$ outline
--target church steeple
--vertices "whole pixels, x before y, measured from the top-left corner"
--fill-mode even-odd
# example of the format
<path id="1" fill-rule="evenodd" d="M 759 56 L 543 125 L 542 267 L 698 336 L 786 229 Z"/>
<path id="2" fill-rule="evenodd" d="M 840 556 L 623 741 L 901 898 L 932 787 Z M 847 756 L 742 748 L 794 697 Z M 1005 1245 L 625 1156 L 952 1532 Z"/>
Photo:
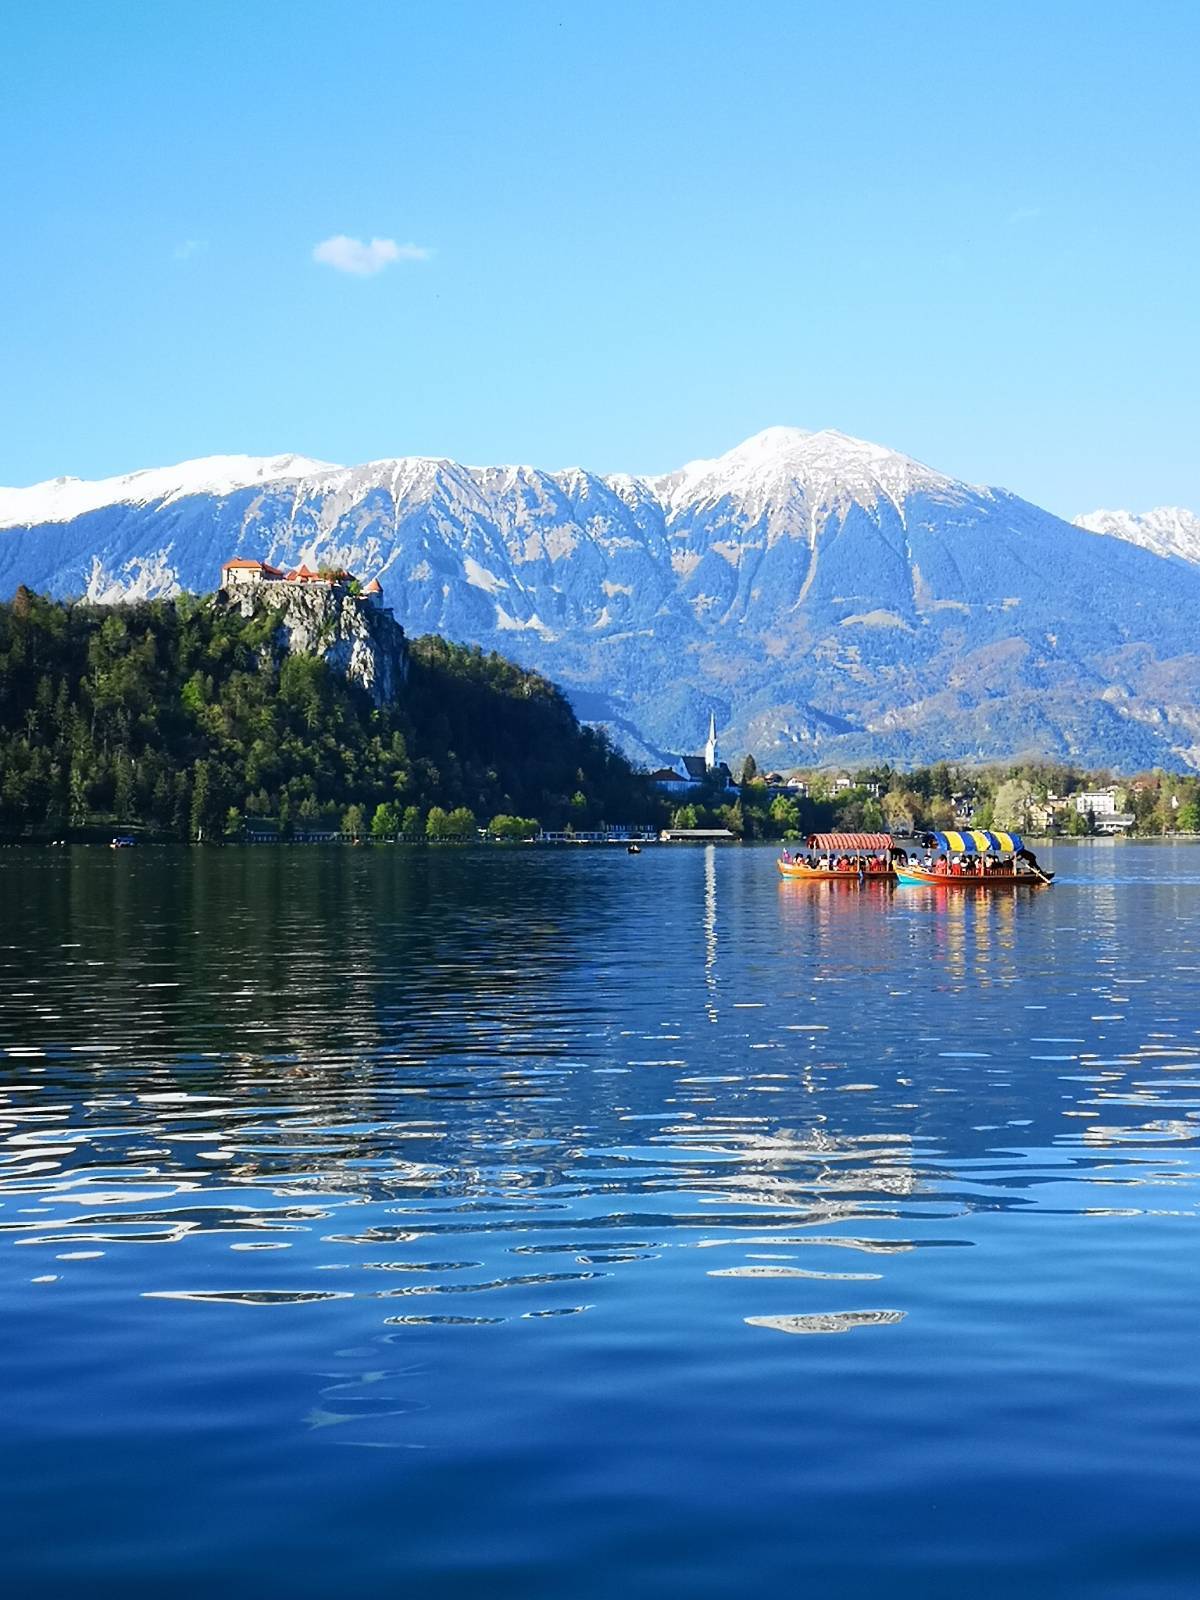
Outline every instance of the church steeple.
<path id="1" fill-rule="evenodd" d="M 719 761 L 717 737 L 714 712 L 710 711 L 710 718 L 708 735 L 705 748 L 705 766 L 707 771 L 712 772 L 718 767 Z"/>

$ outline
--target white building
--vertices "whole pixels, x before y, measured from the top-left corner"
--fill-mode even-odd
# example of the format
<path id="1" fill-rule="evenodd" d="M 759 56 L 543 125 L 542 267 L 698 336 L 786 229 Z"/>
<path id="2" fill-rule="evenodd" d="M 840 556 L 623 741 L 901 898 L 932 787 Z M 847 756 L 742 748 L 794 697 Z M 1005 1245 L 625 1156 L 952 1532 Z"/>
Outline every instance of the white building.
<path id="1" fill-rule="evenodd" d="M 1100 790 L 1079 792 L 1071 797 L 1071 802 L 1078 813 L 1085 816 L 1089 813 L 1093 814 L 1098 824 L 1104 817 L 1117 815 L 1121 809 L 1119 802 L 1120 795 L 1118 790 L 1113 787 Z"/>

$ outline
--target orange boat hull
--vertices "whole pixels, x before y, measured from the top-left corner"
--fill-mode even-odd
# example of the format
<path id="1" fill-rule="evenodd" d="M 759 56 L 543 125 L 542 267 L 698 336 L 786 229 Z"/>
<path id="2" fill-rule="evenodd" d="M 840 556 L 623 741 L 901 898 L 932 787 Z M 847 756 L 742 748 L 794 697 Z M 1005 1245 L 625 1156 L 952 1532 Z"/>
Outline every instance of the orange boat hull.
<path id="1" fill-rule="evenodd" d="M 842 871 L 830 869 L 811 868 L 799 862 L 790 862 L 777 861 L 778 870 L 783 877 L 791 881 L 832 881 L 857 882 L 859 878 L 857 870 Z M 875 881 L 888 881 L 895 877 L 890 867 L 878 867 L 874 869 L 867 869 L 862 875 L 864 879 Z"/>

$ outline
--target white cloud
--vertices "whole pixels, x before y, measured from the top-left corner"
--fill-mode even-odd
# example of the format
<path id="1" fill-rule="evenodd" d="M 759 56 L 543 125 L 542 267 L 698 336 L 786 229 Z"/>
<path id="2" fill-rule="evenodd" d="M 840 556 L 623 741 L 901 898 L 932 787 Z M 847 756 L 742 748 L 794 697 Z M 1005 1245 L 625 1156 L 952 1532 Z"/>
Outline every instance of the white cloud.
<path id="1" fill-rule="evenodd" d="M 343 272 L 360 276 L 375 275 L 394 262 L 427 260 L 432 252 L 427 248 L 410 243 L 402 245 L 391 239 L 373 238 L 369 243 L 344 235 L 335 235 L 317 244 L 313 251 L 313 259 Z"/>
<path id="2" fill-rule="evenodd" d="M 187 239 L 176 245 L 173 252 L 173 259 L 180 261 L 187 260 L 207 248 L 207 241 L 192 239 Z"/>
<path id="3" fill-rule="evenodd" d="M 1026 206 L 1014 210 L 1007 219 L 1011 226 L 1040 218 L 1043 214 L 1043 208 L 1039 206 Z"/>

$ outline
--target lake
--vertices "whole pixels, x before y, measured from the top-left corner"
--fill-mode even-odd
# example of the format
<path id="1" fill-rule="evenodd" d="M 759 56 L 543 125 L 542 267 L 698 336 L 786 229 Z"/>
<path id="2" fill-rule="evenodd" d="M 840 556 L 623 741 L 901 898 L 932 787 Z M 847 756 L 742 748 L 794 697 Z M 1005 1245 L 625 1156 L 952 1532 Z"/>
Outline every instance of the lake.
<path id="1" fill-rule="evenodd" d="M 1177 1597 L 1200 1587 L 1200 1009 L 1200 846 L 1098 843 L 1039 851 L 1060 878 L 1051 890 L 1002 894 L 777 881 L 771 849 L 292 848 L 0 850 L 0 1324 L 5 1330 L 0 1567 L 5 1595 L 559 1597 L 875 1596 Z"/>

